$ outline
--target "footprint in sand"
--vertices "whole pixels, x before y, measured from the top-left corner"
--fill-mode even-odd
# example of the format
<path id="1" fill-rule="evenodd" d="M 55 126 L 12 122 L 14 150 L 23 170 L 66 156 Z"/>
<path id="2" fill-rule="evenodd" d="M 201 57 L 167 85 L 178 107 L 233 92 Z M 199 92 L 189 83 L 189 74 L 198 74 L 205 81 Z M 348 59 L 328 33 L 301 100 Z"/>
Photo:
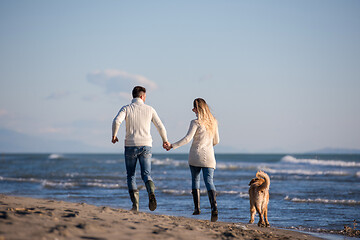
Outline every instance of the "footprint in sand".
<path id="1" fill-rule="evenodd" d="M 163 232 L 167 232 L 166 231 L 170 229 L 168 228 L 157 225 L 155 225 L 153 226 L 159 228 L 155 230 L 151 233 L 155 234 L 159 234 Z"/>
<path id="2" fill-rule="evenodd" d="M 106 240 L 106 238 L 93 237 L 85 236 L 80 237 L 83 239 L 94 240 Z"/>
<path id="3" fill-rule="evenodd" d="M 20 215 L 27 215 L 33 213 L 43 213 L 39 211 L 34 210 L 36 209 L 34 208 L 7 208 L 8 211 L 15 212 L 15 214 Z"/>
<path id="4" fill-rule="evenodd" d="M 100 209 L 100 213 L 112 213 L 117 211 L 114 209 L 112 209 L 108 207 L 103 207 Z"/>
<path id="5" fill-rule="evenodd" d="M 76 225 L 77 228 L 84 229 L 86 228 L 86 223 L 80 223 Z"/>
<path id="6" fill-rule="evenodd" d="M 50 227 L 49 233 L 57 233 L 61 235 L 64 235 L 67 228 L 67 226 L 65 225 L 57 225 L 55 226 L 51 228 Z"/>
<path id="7" fill-rule="evenodd" d="M 7 212 L 5 211 L 0 211 L 0 219 L 9 219 L 9 216 Z"/>
<path id="8" fill-rule="evenodd" d="M 75 216 L 79 215 L 79 211 L 69 210 L 71 209 L 66 209 L 65 212 L 67 212 L 63 215 L 61 216 L 64 218 L 68 218 L 77 217 Z"/>

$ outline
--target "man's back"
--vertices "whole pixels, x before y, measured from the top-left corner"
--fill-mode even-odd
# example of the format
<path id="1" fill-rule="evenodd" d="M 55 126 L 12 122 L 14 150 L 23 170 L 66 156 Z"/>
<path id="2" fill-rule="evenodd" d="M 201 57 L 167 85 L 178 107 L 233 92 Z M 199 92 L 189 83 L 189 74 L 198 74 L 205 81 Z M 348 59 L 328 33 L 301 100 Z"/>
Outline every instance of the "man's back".
<path id="1" fill-rule="evenodd" d="M 152 138 L 150 132 L 150 126 L 153 116 L 154 109 L 150 106 L 143 103 L 138 102 L 134 102 L 127 106 L 126 107 L 126 114 L 125 118 L 126 124 L 126 129 L 125 146 L 152 146 Z"/>
<path id="2" fill-rule="evenodd" d="M 117 132 L 122 121 L 125 120 L 126 122 L 126 127 L 125 146 L 152 146 L 152 138 L 150 132 L 151 121 L 153 122 L 160 134 L 163 140 L 167 141 L 166 136 L 166 130 L 158 116 L 156 112 L 151 106 L 147 105 L 139 98 L 134 98 L 131 104 L 127 105 L 122 108 L 114 119 L 113 124 L 113 134 Z"/>

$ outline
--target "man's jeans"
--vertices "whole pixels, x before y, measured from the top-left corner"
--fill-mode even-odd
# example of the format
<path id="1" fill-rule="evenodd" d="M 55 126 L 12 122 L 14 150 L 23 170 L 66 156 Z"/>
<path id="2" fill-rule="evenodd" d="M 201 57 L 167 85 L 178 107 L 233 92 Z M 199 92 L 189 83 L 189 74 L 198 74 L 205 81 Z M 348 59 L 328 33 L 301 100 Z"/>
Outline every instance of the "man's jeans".
<path id="1" fill-rule="evenodd" d="M 136 173 L 135 173 L 137 161 L 138 159 L 140 164 L 141 170 L 141 177 L 145 184 L 148 180 L 152 180 L 151 175 L 151 160 L 152 154 L 151 147 L 145 146 L 136 146 L 134 147 L 125 147 L 125 161 L 127 173 L 127 178 L 128 190 L 137 190 L 136 179 Z"/>
<path id="2" fill-rule="evenodd" d="M 216 191 L 215 186 L 213 182 L 214 169 L 212 168 L 201 167 L 197 167 L 189 165 L 191 171 L 192 179 L 192 189 L 200 189 L 200 171 L 202 170 L 205 184 L 208 191 L 212 190 Z"/>

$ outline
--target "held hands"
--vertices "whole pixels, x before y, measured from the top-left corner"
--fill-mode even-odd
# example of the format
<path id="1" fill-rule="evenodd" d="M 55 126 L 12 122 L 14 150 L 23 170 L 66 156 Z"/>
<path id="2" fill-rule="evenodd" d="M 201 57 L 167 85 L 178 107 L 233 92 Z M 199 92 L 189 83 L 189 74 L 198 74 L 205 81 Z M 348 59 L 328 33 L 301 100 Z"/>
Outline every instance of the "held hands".
<path id="1" fill-rule="evenodd" d="M 168 142 L 164 142 L 163 144 L 163 148 L 167 150 L 168 151 L 172 148 L 172 144 Z"/>

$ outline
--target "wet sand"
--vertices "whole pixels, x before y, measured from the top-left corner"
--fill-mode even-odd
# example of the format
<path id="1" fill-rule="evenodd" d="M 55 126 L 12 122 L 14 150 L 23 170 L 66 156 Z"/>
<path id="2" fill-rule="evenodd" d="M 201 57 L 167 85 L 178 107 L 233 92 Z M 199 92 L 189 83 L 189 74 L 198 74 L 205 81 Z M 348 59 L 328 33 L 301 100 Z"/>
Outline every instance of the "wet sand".
<path id="1" fill-rule="evenodd" d="M 182 239 L 186 240 L 195 239 L 311 239 L 320 239 L 313 236 L 294 231 L 274 228 L 260 228 L 253 224 L 217 222 L 215 224 L 205 220 L 198 220 L 190 218 L 169 216 L 165 215 L 157 215 L 156 211 L 152 214 L 143 212 L 135 213 L 127 210 L 104 207 L 99 207 L 82 203 L 74 203 L 44 199 L 38 199 L 0 195 L 0 240 L 17 239 L 90 239 L 94 240 L 113 239 L 127 239 L 131 240 L 144 239 Z"/>

